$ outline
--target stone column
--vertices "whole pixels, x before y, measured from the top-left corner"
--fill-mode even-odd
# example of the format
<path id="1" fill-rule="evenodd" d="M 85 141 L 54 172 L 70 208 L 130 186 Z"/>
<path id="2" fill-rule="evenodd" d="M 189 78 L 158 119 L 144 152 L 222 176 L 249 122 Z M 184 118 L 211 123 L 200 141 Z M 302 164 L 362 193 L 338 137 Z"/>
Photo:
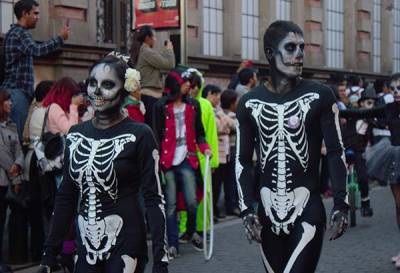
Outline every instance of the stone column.
<path id="1" fill-rule="evenodd" d="M 305 49 L 305 66 L 323 66 L 325 63 L 323 44 L 324 44 L 323 31 L 323 9 L 322 5 L 321 0 L 304 0 L 304 23 Z M 297 20 L 301 20 L 298 17 Z"/>
<path id="2" fill-rule="evenodd" d="M 393 12 L 392 10 L 393 6 L 393 2 L 398 0 L 382 0 L 381 15 L 381 44 L 381 63 L 382 73 L 390 74 L 394 72 L 392 72 L 393 66 L 393 35 Z"/>
<path id="3" fill-rule="evenodd" d="M 357 25 L 356 27 L 357 20 L 357 16 L 356 18 L 357 13 L 356 6 L 357 0 L 343 0 L 344 8 L 344 46 L 344 69 L 353 70 L 357 70 L 357 53 L 356 44 L 355 40 L 357 36 Z"/>
<path id="4" fill-rule="evenodd" d="M 356 25 L 357 33 L 356 37 L 357 63 L 357 69 L 364 71 L 373 71 L 372 62 L 372 32 L 373 22 L 372 18 L 373 2 L 372 0 L 358 0 L 356 8 L 357 10 L 357 21 Z"/>
<path id="5" fill-rule="evenodd" d="M 223 52 L 223 56 L 234 59 L 241 59 L 241 42 L 242 22 L 241 17 L 242 9 L 241 5 L 243 0 L 224 0 L 223 23 L 224 35 L 223 39 L 224 47 Z"/>

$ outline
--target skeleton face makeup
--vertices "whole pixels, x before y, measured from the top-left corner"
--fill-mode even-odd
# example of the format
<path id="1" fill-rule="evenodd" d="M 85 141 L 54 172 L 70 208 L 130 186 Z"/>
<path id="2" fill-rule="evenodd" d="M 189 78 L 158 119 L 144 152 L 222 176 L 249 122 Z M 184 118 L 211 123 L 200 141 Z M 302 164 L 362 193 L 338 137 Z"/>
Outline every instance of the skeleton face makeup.
<path id="1" fill-rule="evenodd" d="M 294 78 L 300 76 L 302 72 L 303 65 L 304 51 L 304 39 L 302 35 L 298 33 L 290 32 L 288 34 L 279 44 L 274 55 L 276 68 L 279 71 L 290 78 Z"/>
<path id="2" fill-rule="evenodd" d="M 400 101 L 400 79 L 395 79 L 397 80 L 392 80 L 390 84 L 390 88 L 393 93 L 395 100 L 396 101 Z"/>
<path id="3" fill-rule="evenodd" d="M 94 67 L 90 74 L 90 77 L 88 81 L 88 94 L 92 105 L 95 111 L 102 112 L 113 108 L 120 104 L 122 99 L 121 92 L 123 92 L 123 83 L 118 77 L 114 69 L 108 64 L 101 63 Z"/>

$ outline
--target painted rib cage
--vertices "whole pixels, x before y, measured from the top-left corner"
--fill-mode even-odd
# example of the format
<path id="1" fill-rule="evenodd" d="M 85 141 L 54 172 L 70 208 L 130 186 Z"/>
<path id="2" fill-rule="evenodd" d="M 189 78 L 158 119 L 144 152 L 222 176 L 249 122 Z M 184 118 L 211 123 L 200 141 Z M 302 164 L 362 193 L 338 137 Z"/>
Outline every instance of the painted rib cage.
<path id="1" fill-rule="evenodd" d="M 320 97 L 315 93 L 308 93 L 296 99 L 283 104 L 269 103 L 254 99 L 250 100 L 246 102 L 246 107 L 250 108 L 259 128 L 260 150 L 260 157 L 261 169 L 264 171 L 267 164 L 272 164 L 272 188 L 264 187 L 261 190 L 261 197 L 267 214 L 273 223 L 273 231 L 278 234 L 282 230 L 289 235 L 290 226 L 302 212 L 309 198 L 309 191 L 304 187 L 297 187 L 293 183 L 292 178 L 293 174 L 290 166 L 294 164 L 300 164 L 304 172 L 307 170 L 309 157 L 308 152 L 308 143 L 305 128 L 305 119 L 307 114 L 310 109 L 310 103 Z"/>
<path id="2" fill-rule="evenodd" d="M 101 216 L 102 210 L 101 195 L 108 195 L 112 200 L 116 201 L 118 197 L 118 180 L 115 172 L 113 163 L 116 157 L 122 152 L 125 144 L 136 141 L 135 135 L 129 134 L 125 134 L 109 139 L 94 140 L 86 137 L 79 133 L 70 133 L 67 138 L 71 143 L 69 146 L 70 150 L 70 164 L 69 173 L 71 177 L 80 188 L 81 198 L 81 203 L 84 207 L 83 214 L 78 216 L 78 223 L 82 241 L 86 248 L 87 252 L 87 260 L 89 264 L 95 264 L 98 260 L 106 260 L 110 255 L 109 250 L 116 242 L 117 237 L 123 225 L 123 219 L 118 215 L 109 215 L 105 217 Z"/>

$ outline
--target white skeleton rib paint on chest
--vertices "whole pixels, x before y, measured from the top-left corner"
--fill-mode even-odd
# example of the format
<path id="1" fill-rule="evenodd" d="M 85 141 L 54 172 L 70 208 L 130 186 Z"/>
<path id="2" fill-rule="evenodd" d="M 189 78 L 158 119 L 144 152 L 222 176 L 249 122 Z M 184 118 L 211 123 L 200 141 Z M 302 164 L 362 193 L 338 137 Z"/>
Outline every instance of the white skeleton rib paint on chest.
<path id="1" fill-rule="evenodd" d="M 118 197 L 118 182 L 114 168 L 113 160 L 124 150 L 124 146 L 128 143 L 136 141 L 136 137 L 132 134 L 124 134 L 113 138 L 96 140 L 86 137 L 79 133 L 71 133 L 66 137 L 71 143 L 69 147 L 70 157 L 70 164 L 69 173 L 71 177 L 80 188 L 81 197 L 84 208 L 84 215 L 78 215 L 78 222 L 81 239 L 87 251 L 86 259 L 89 264 L 96 264 L 97 260 L 106 260 L 110 255 L 109 251 L 116 242 L 119 233 L 123 225 L 123 219 L 118 215 L 109 215 L 103 218 L 100 215 L 102 211 L 102 205 L 100 201 L 99 196 L 106 193 L 112 200 L 116 201 Z"/>
<path id="2" fill-rule="evenodd" d="M 294 223 L 297 217 L 301 215 L 307 203 L 310 196 L 309 190 L 304 187 L 297 187 L 293 185 L 291 165 L 287 163 L 300 164 L 302 168 L 306 171 L 308 166 L 309 153 L 308 152 L 308 142 L 305 127 L 305 120 L 310 108 L 310 104 L 315 100 L 319 99 L 319 94 L 315 93 L 308 93 L 296 99 L 282 104 L 270 103 L 255 99 L 251 99 L 245 103 L 246 108 L 251 109 L 251 113 L 257 124 L 260 144 L 260 159 L 261 169 L 263 172 L 267 163 L 272 164 L 272 188 L 263 187 L 261 190 L 261 197 L 266 212 L 273 224 L 272 231 L 279 235 L 282 230 L 287 234 L 290 234 L 289 226 Z"/>

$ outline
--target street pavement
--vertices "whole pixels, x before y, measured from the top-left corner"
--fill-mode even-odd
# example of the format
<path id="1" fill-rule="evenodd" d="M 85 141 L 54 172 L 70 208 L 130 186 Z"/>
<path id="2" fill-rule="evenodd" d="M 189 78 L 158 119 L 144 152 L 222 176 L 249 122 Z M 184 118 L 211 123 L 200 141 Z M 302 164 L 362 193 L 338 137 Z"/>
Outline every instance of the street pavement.
<path id="1" fill-rule="evenodd" d="M 327 233 L 318 267 L 317 273 L 392 273 L 397 272 L 389 259 L 400 250 L 400 238 L 395 219 L 394 203 L 389 187 L 383 188 L 378 187 L 373 189 L 371 193 L 371 201 L 375 215 L 371 218 L 362 218 L 357 214 L 357 226 L 349 229 L 343 237 L 335 241 L 328 241 L 329 230 Z M 250 245 L 245 237 L 240 219 L 232 219 L 216 225 L 215 234 L 215 244 L 214 255 L 211 261 L 205 263 L 202 252 L 197 252 L 189 245 L 182 245 L 181 250 L 181 257 L 172 261 L 169 267 L 170 273 L 247 273 L 265 272 L 262 265 L 259 247 L 254 243 Z M 324 200 L 328 212 L 332 205 L 332 200 Z M 35 272 L 34 268 L 17 272 L 26 273 Z M 151 266 L 147 266 L 146 273 L 151 273 Z"/>
<path id="2" fill-rule="evenodd" d="M 400 238 L 395 219 L 394 203 L 389 187 L 383 188 L 374 188 L 371 194 L 371 202 L 376 214 L 371 218 L 361 218 L 357 213 L 357 226 L 349 229 L 343 237 L 335 241 L 328 241 L 329 231 L 327 232 L 317 272 L 322 273 L 388 273 L 397 272 L 389 259 L 400 250 Z M 209 262 L 205 262 L 201 253 L 195 252 L 191 246 L 185 246 L 182 250 L 182 256 L 170 263 L 170 273 L 207 273 L 211 272 L 228 273 L 246 273 L 265 272 L 262 265 L 259 247 L 254 244 L 250 245 L 245 238 L 241 222 L 236 220 L 218 225 L 215 234 L 215 253 L 213 259 Z M 324 202 L 329 213 L 332 206 L 332 201 L 328 200 Z M 151 272 L 149 267 L 146 273 Z"/>

